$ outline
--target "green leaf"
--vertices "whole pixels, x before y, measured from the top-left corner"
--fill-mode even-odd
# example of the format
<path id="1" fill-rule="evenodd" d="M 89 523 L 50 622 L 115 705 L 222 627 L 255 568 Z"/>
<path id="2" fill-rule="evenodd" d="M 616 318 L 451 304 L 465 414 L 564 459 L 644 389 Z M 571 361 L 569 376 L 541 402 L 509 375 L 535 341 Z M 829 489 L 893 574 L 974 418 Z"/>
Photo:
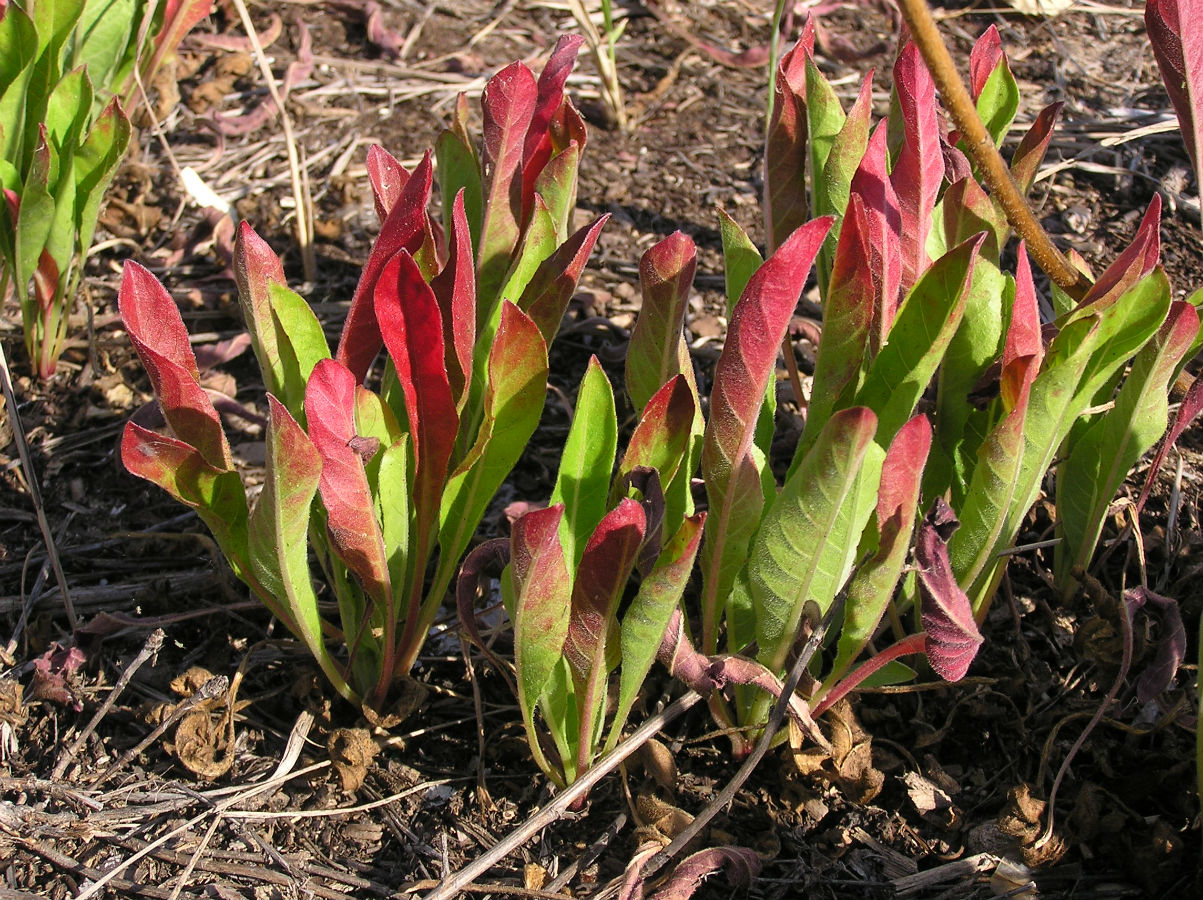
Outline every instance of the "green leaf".
<path id="1" fill-rule="evenodd" d="M 1199 316 L 1191 305 L 1178 302 L 1155 338 L 1140 352 L 1111 409 L 1099 415 L 1077 441 L 1073 441 L 1068 458 L 1058 467 L 1056 501 L 1060 541 L 1055 550 L 1055 573 L 1058 584 L 1067 589 L 1071 584 L 1070 572 L 1074 565 L 1088 566 L 1105 521 L 1110 502 L 1136 462 L 1164 433 L 1169 415 L 1169 386 L 1199 331 Z"/>
<path id="2" fill-rule="evenodd" d="M 753 544 L 748 571 L 757 620 L 758 658 L 772 671 L 781 672 L 793 643 L 805 603 L 812 599 L 824 612 L 849 574 L 861 532 L 873 507 L 864 500 L 875 495 L 883 455 L 873 442 L 878 417 L 862 406 L 835 413 L 765 516 Z"/>
<path id="3" fill-rule="evenodd" d="M 403 593 L 409 582 L 409 558 L 411 522 L 410 496 L 413 467 L 409 435 L 404 435 L 380 455 L 375 484 L 379 507 L 378 511 L 391 583 L 394 587 L 394 603 L 404 604 Z"/>
<path id="4" fill-rule="evenodd" d="M 331 658 L 323 642 L 321 617 L 309 570 L 307 541 L 312 503 L 317 491 L 321 468 L 321 455 L 282 404 L 269 394 L 268 398 L 270 414 L 268 427 L 265 483 L 249 521 L 249 551 L 251 571 L 264 593 L 289 612 L 297 632 L 339 693 L 353 702 L 358 699 Z"/>
<path id="5" fill-rule="evenodd" d="M 720 209 L 720 230 L 723 252 L 726 298 L 726 311 L 729 319 L 732 314 L 736 303 L 743 293 L 749 281 L 762 264 L 763 260 L 755 245 L 746 233 L 730 215 Z"/>
<path id="6" fill-rule="evenodd" d="M 570 571 L 575 573 L 588 539 L 606 512 L 608 495 L 617 446 L 617 421 L 612 388 L 597 358 L 592 356 L 578 392 L 572 424 L 563 450 L 557 479 L 549 503 L 564 505 L 564 513 L 559 526 L 559 540 L 570 563 Z"/>
<path id="7" fill-rule="evenodd" d="M 279 355 L 285 406 L 292 412 L 294 403 L 302 409 L 306 384 L 313 369 L 320 361 L 331 357 L 328 341 L 316 316 L 303 298 L 283 284 L 268 280 L 267 287 L 271 311 L 276 333 L 275 337 Z"/>
<path id="8" fill-rule="evenodd" d="M 700 513 L 684 520 L 681 526 L 665 546 L 651 571 L 641 584 L 638 592 L 621 621 L 620 647 L 622 659 L 616 708 L 604 752 L 609 753 L 616 745 L 657 653 L 673 610 L 677 608 L 691 574 L 702 534 L 705 514 Z"/>
<path id="9" fill-rule="evenodd" d="M 976 108 L 981 119 L 996 146 L 1001 146 L 1009 128 L 1018 110 L 1020 97 L 1017 83 L 1004 56 L 991 73 L 977 99 Z"/>
<path id="10" fill-rule="evenodd" d="M 135 48 L 131 46 L 131 40 L 136 39 L 139 25 L 137 0 L 92 0 L 86 2 L 76 30 L 73 64 L 85 66 L 98 89 L 106 96 L 115 89 L 114 77 L 128 53 L 132 55 Z"/>
<path id="11" fill-rule="evenodd" d="M 74 170 L 76 205 L 74 220 L 79 236 L 79 246 L 85 250 L 91 247 L 100 205 L 111 181 L 126 152 L 131 134 L 131 125 L 119 103 L 114 99 L 105 108 L 93 123 L 76 153 Z"/>
<path id="12" fill-rule="evenodd" d="M 462 188 L 464 192 L 464 205 L 473 247 L 479 246 L 483 212 L 483 190 L 479 161 L 467 131 L 467 97 L 461 93 L 457 99 L 451 126 L 442 132 L 436 141 L 435 148 L 438 170 L 438 180 L 444 204 L 443 226 L 449 233 L 452 220 L 452 205 L 455 197 Z"/>
<path id="13" fill-rule="evenodd" d="M 489 378 L 484 400 L 483 420 L 473 446 L 448 480 L 442 499 L 439 518 L 439 568 L 435 581 L 435 593 L 441 598 L 489 502 L 520 456 L 537 425 L 544 406 L 547 374 L 547 350 L 536 325 L 513 304 L 506 302 L 503 306 L 501 322 L 489 356 Z"/>
<path id="14" fill-rule="evenodd" d="M 811 198 L 810 214 L 812 218 L 823 215 L 837 213 L 823 176 L 825 172 L 829 156 L 844 125 L 846 117 L 839 99 L 831 86 L 808 53 L 806 60 L 806 112 L 808 127 L 808 139 L 807 148 L 810 162 Z"/>
<path id="15" fill-rule="evenodd" d="M 879 420 L 877 440 L 886 443 L 912 414 L 919 399 L 927 388 L 960 324 L 967 300 L 973 272 L 983 237 L 979 237 L 958 246 L 937 261 L 923 273 L 904 301 L 888 337 L 888 342 L 874 359 L 864 386 L 854 401 L 875 411 Z"/>

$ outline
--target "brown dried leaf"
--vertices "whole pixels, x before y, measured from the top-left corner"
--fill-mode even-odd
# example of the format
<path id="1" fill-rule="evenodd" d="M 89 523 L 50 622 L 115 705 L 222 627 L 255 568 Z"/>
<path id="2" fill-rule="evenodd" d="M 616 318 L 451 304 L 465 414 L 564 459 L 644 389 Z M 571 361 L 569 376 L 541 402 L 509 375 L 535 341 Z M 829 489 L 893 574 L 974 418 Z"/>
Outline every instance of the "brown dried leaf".
<path id="1" fill-rule="evenodd" d="M 332 731 L 327 742 L 327 749 L 332 765 L 340 777 L 343 790 L 352 793 L 359 790 L 366 778 L 368 767 L 380 749 L 367 729 L 351 729 L 343 728 Z"/>
<path id="2" fill-rule="evenodd" d="M 694 817 L 685 811 L 650 794 L 641 794 L 636 797 L 636 812 L 646 827 L 655 832 L 656 837 L 664 839 L 665 844 L 673 839 L 692 823 Z"/>
<path id="3" fill-rule="evenodd" d="M 213 673 L 201 666 L 193 666 L 174 678 L 170 683 L 170 687 L 173 692 L 182 697 L 190 697 L 207 682 L 214 677 Z"/>
<path id="4" fill-rule="evenodd" d="M 18 727 L 24 724 L 28 717 L 28 713 L 23 701 L 23 687 L 19 682 L 6 678 L 0 680 L 0 721 L 14 727 Z"/>
<path id="5" fill-rule="evenodd" d="M 546 868 L 541 865 L 534 863 L 529 863 L 524 866 L 524 885 L 527 890 L 532 891 L 539 891 L 543 889 L 547 881 L 548 872 Z"/>
<path id="6" fill-rule="evenodd" d="M 175 729 L 174 752 L 181 763 L 190 771 L 202 778 L 213 780 L 221 777 L 227 773 L 232 765 L 234 754 L 233 730 L 232 724 L 224 712 L 215 716 L 206 708 L 196 708 L 183 717 Z"/>
<path id="7" fill-rule="evenodd" d="M 647 774 L 662 789 L 670 795 L 675 795 L 678 781 L 678 772 L 673 755 L 666 745 L 652 737 L 639 750 L 640 759 Z"/>
<path id="8" fill-rule="evenodd" d="M 362 715 L 373 728 L 387 731 L 395 727 L 423 705 L 429 693 L 429 689 L 421 683 L 409 677 L 403 677 L 394 683 L 396 698 L 388 710 L 378 712 L 365 704 L 361 708 Z"/>

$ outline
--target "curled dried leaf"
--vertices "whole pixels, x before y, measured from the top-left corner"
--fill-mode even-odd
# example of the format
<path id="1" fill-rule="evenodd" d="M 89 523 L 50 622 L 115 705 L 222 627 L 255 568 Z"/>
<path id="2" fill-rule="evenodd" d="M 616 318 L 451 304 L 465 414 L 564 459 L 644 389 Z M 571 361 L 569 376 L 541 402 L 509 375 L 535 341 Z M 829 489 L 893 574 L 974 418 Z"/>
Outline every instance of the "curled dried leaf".
<path id="1" fill-rule="evenodd" d="M 368 767 L 380 749 L 367 729 L 351 729 L 343 728 L 332 731 L 327 742 L 327 749 L 332 765 L 340 777 L 343 791 L 352 793 L 359 790 L 366 778 Z"/>
<path id="2" fill-rule="evenodd" d="M 203 779 L 214 780 L 224 776 L 232 766 L 234 755 L 234 736 L 232 719 L 224 711 L 216 715 L 208 708 L 203 705 L 183 717 L 176 728 L 172 749 L 179 761 L 192 773 Z"/>

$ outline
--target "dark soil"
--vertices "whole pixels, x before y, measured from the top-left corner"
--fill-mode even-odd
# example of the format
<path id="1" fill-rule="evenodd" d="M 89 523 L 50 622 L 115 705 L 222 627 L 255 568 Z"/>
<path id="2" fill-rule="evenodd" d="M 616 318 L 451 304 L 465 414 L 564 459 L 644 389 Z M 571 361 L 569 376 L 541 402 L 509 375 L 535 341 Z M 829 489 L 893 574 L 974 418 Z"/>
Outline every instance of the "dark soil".
<path id="1" fill-rule="evenodd" d="M 100 893 L 112 897 L 365 897 L 419 895 L 496 843 L 552 796 L 529 755 L 512 697 L 478 658 L 470 681 L 449 612 L 413 675 L 428 693 L 420 708 L 377 740 L 361 786 L 348 792 L 327 746 L 334 729 L 364 724 L 348 706 L 330 698 L 300 650 L 230 575 L 196 517 L 121 469 L 114 449 L 125 419 L 150 397 L 114 311 L 121 261 L 133 257 L 155 270 L 175 294 L 199 346 L 241 331 L 223 232 L 185 195 L 173 166 L 190 166 L 280 251 L 294 286 L 302 286 L 283 139 L 275 119 L 246 135 L 219 137 L 207 119 L 255 106 L 266 92 L 257 69 L 238 69 L 205 35 L 242 33 L 223 4 L 212 25 L 188 41 L 178 74 L 183 102 L 165 118 L 162 141 L 146 127 L 114 187 L 85 284 L 93 315 L 83 315 L 57 376 L 45 385 L 32 379 L 12 306 L 3 333 L 33 461 L 81 628 L 73 641 L 6 418 L 0 420 L 0 608 L 6 621 L 0 717 L 0 897 L 79 897 L 107 869 L 130 862 Z M 1082 747 L 1059 791 L 1053 840 L 1039 844 L 1055 772 L 1114 682 L 1117 656 L 1097 595 L 1061 604 L 1042 578 L 1050 561 L 1033 552 L 1017 557 L 985 629 L 988 640 L 966 681 L 865 692 L 829 728 L 843 731 L 858 763 L 801 776 L 786 749 L 773 753 L 701 840 L 755 848 L 764 868 L 750 891 L 712 879 L 705 896 L 988 898 L 1034 881 L 1026 897 L 1199 897 L 1199 800 L 1194 771 L 1195 667 L 1184 665 L 1172 690 L 1142 708 L 1128 686 Z M 642 251 L 679 228 L 699 244 L 699 271 L 687 326 L 702 373 L 712 369 L 725 329 L 717 206 L 763 242 L 760 204 L 764 71 L 723 67 L 635 5 L 618 53 L 636 128 L 626 135 L 607 127 L 591 61 L 583 54 L 569 89 L 592 123 L 579 192 L 579 216 L 612 213 L 552 357 L 553 394 L 539 432 L 481 531 L 484 538 L 502 534 L 504 502 L 547 499 L 575 388 L 593 352 L 620 385 L 625 342 L 639 306 L 637 264 Z M 562 4 L 392 1 L 379 9 L 385 26 L 414 40 L 401 60 L 371 42 L 360 2 L 266 2 L 252 11 L 264 32 L 278 14 L 284 32 L 269 49 L 278 78 L 295 58 L 305 24 L 317 65 L 293 90 L 288 107 L 308 168 L 317 221 L 318 277 L 302 290 L 335 336 L 376 226 L 362 161 L 372 141 L 411 163 L 435 139 L 456 89 L 479 92 L 483 77 L 517 57 L 538 65 L 558 34 L 573 28 Z M 1067 101 L 1048 162 L 1071 161 L 1035 189 L 1043 224 L 1100 270 L 1126 243 L 1155 191 L 1166 201 L 1161 258 L 1179 295 L 1203 285 L 1196 186 L 1176 133 L 1153 134 L 1103 147 L 1101 142 L 1170 115 L 1136 5 L 1127 0 L 1044 19 L 950 7 L 941 27 L 962 59 L 982 29 L 997 23 L 1023 93 L 1022 121 L 1053 100 Z M 641 841 L 658 838 L 652 815 L 627 806 L 648 779 L 638 766 L 601 782 L 584 811 L 562 818 L 484 877 L 496 895 L 589 896 L 621 875 Z M 1203 432 L 1186 433 L 1141 521 L 1142 540 L 1115 543 L 1095 573 L 1111 593 L 1141 577 L 1180 602 L 1190 641 L 1186 660 L 1197 660 Z M 180 765 L 182 736 L 153 737 L 152 705 L 178 699 L 170 683 L 196 665 L 239 683 L 230 769 L 210 782 Z M 866 68 L 875 66 L 878 112 L 883 112 L 896 38 L 891 16 L 869 3 L 823 14 L 819 61 L 847 102 Z M 732 778 L 738 764 L 700 706 L 660 734 L 679 767 L 674 805 L 695 814 Z M 767 42 L 767 2 L 657 3 L 683 29 L 710 43 L 737 50 Z M 79 748 L 70 748 L 156 627 L 167 637 Z M 245 358 L 220 367 L 223 390 L 262 410 L 263 386 Z M 256 425 L 232 440 L 249 470 L 263 459 Z M 651 685 L 645 715 L 680 690 L 666 680 Z M 1050 521 L 1042 504 L 1022 539 L 1038 540 Z M 1175 527 L 1167 516 L 1178 458 L 1182 472 Z M 280 764 L 292 777 L 251 797 Z M 1143 466 L 1125 491 L 1140 490 Z M 864 789 L 881 772 L 880 793 Z"/>

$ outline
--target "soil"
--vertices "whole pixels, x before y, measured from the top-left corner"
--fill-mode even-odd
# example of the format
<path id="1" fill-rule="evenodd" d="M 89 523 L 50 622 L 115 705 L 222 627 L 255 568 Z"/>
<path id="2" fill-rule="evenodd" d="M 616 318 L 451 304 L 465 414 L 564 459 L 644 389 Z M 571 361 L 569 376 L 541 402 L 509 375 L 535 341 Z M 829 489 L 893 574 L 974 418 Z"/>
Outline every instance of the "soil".
<path id="1" fill-rule="evenodd" d="M 173 292 L 199 347 L 241 332 L 228 264 L 228 224 L 202 214 L 176 173 L 189 166 L 281 253 L 293 285 L 302 286 L 284 141 L 277 118 L 235 134 L 267 93 L 261 75 L 227 38 L 242 35 L 233 6 L 222 5 L 185 45 L 177 74 L 182 103 L 164 109 L 161 135 L 145 126 L 111 193 L 87 273 L 74 339 L 54 380 L 37 383 L 21 346 L 17 309 L 9 306 L 3 334 L 38 483 L 80 625 L 74 636 L 41 543 L 29 477 L 19 466 L 8 418 L 0 423 L 0 603 L 7 625 L 0 693 L 0 897 L 368 897 L 421 895 L 526 821 L 552 794 L 527 751 L 516 708 L 501 679 L 475 658 L 471 680 L 448 612 L 413 675 L 426 698 L 405 720 L 361 747 L 345 729 L 365 724 L 326 691 L 298 648 L 230 575 L 196 517 L 121 469 L 114 449 L 124 422 L 150 395 L 114 310 L 121 262 L 132 257 L 151 267 Z M 1056 770 L 1113 685 L 1117 661 L 1098 592 L 1062 604 L 1045 582 L 1048 559 L 1037 550 L 1018 556 L 985 628 L 987 644 L 964 682 L 864 691 L 823 726 L 845 736 L 845 762 L 802 775 L 786 750 L 772 752 L 696 845 L 753 847 L 762 870 L 750 888 L 710 879 L 700 897 L 1199 897 L 1200 807 L 1194 768 L 1195 668 L 1183 665 L 1174 687 L 1151 704 L 1137 705 L 1129 685 L 1086 740 L 1058 791 L 1053 839 L 1040 842 Z M 700 371 L 712 369 L 725 329 L 717 206 L 763 243 L 760 203 L 764 70 L 723 66 L 680 35 L 734 50 L 767 45 L 769 3 L 711 0 L 690 4 L 632 5 L 618 54 L 634 128 L 624 135 L 608 125 L 592 63 L 584 54 L 568 87 L 592 126 L 579 192 L 579 216 L 612 213 L 552 355 L 553 403 L 480 536 L 502 534 L 504 502 L 547 498 L 576 385 L 592 352 L 620 385 L 625 343 L 639 306 L 637 263 L 642 251 L 679 228 L 699 244 L 699 269 L 687 327 Z M 556 36 L 573 28 L 562 2 L 267 2 L 251 9 L 261 33 L 284 26 L 268 50 L 278 79 L 310 38 L 315 67 L 293 87 L 288 106 L 316 210 L 317 275 L 301 289 L 335 336 L 376 225 L 362 162 L 373 141 L 411 163 L 433 142 L 456 91 L 479 92 L 484 77 L 514 58 L 540 65 Z M 941 27 L 962 61 L 977 34 L 996 23 L 1022 90 L 1021 122 L 1055 99 L 1067 103 L 1035 198 L 1043 224 L 1099 271 L 1126 243 L 1155 191 L 1166 201 L 1161 259 L 1180 296 L 1203 284 L 1197 194 L 1177 133 L 1126 133 L 1172 117 L 1143 33 L 1140 3 L 1082 4 L 1052 19 L 956 3 L 942 10 Z M 650 766 L 604 778 L 583 809 L 562 816 L 480 878 L 474 892 L 536 897 L 592 896 L 620 876 L 640 845 L 673 830 L 646 807 Z M 1186 660 L 1197 659 L 1203 430 L 1186 432 L 1141 519 L 1139 543 L 1109 528 L 1099 590 L 1113 593 L 1141 576 L 1179 603 L 1190 640 Z M 848 104 L 865 69 L 875 67 L 877 113 L 883 112 L 897 32 L 885 4 L 841 4 L 821 15 L 819 62 Z M 671 805 L 697 814 L 735 774 L 738 763 L 701 706 L 667 725 L 658 738 L 676 762 Z M 237 683 L 232 744 L 220 704 L 185 728 L 155 729 L 164 703 L 179 701 L 185 672 L 196 665 Z M 262 410 L 263 386 L 245 357 L 217 365 L 212 386 Z M 263 460 L 253 420 L 233 440 L 249 471 Z M 666 679 L 652 684 L 644 716 L 681 692 Z M 156 627 L 166 633 L 160 649 L 119 686 Z M 1051 510 L 1039 504 L 1022 540 L 1040 538 Z M 200 776 L 181 763 L 191 736 L 201 744 Z M 88 887 L 117 866 L 121 870 L 96 893 Z M 274 771 L 290 777 L 256 792 Z M 1144 463 L 1124 492 L 1139 492 Z M 233 118 L 221 135 L 212 117 Z"/>

